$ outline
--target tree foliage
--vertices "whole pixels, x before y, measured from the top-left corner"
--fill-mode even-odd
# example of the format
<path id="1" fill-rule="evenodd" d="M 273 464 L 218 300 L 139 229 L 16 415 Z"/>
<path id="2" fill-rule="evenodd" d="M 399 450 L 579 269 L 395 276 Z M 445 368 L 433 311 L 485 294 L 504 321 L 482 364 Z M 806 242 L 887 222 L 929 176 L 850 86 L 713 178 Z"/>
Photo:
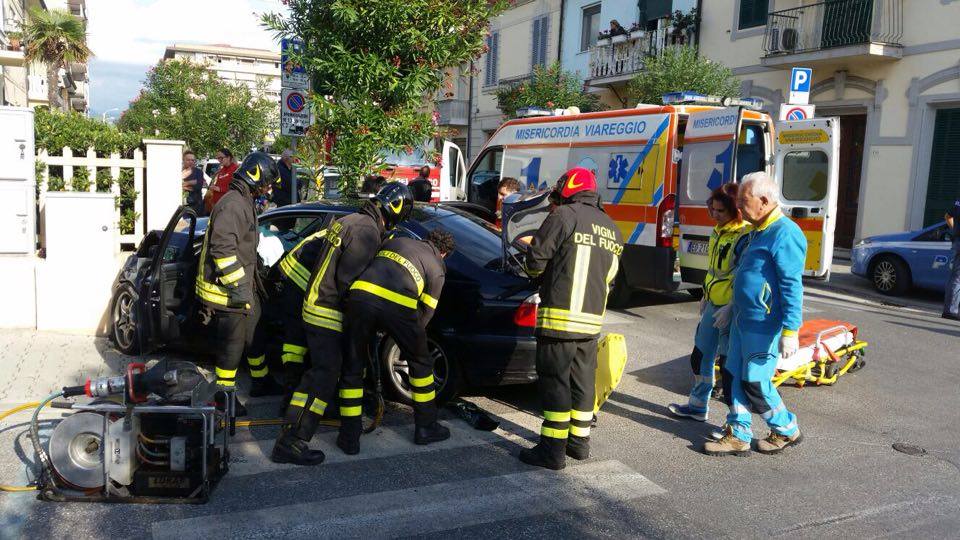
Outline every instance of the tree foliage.
<path id="1" fill-rule="evenodd" d="M 646 103 L 653 104 L 660 103 L 664 93 L 679 91 L 691 91 L 723 97 L 740 97 L 741 84 L 728 67 L 698 55 L 694 48 L 686 46 L 667 47 L 660 56 L 648 60 L 644 70 L 631 80 L 628 89 L 628 94 L 633 103 Z"/>
<path id="2" fill-rule="evenodd" d="M 126 133 L 109 124 L 73 111 L 64 112 L 52 111 L 45 107 L 37 107 L 35 111 L 34 121 L 35 129 L 35 144 L 37 149 L 47 150 L 49 154 L 59 154 L 64 147 L 69 147 L 75 155 L 85 155 L 89 147 L 93 147 L 102 155 L 108 155 L 115 152 L 125 156 L 142 143 L 140 136 L 135 133 Z"/>
<path id="3" fill-rule="evenodd" d="M 25 41 L 25 59 L 28 63 L 39 62 L 47 65 L 49 107 L 56 109 L 69 109 L 68 103 L 61 103 L 59 92 L 58 75 L 60 69 L 73 62 L 86 63 L 93 54 L 86 43 L 86 25 L 81 19 L 62 9 L 45 10 L 41 8 L 35 8 L 29 11 L 29 16 L 24 26 L 23 36 Z"/>
<path id="4" fill-rule="evenodd" d="M 439 135 L 439 130 L 431 114 L 423 106 L 442 86 L 445 69 L 458 67 L 476 58 L 483 52 L 489 19 L 507 7 L 506 0 L 338 0 L 334 1 L 288 0 L 289 14 L 266 14 L 262 21 L 280 37 L 299 37 L 305 41 L 304 52 L 293 59 L 304 65 L 312 80 L 312 109 L 315 116 L 315 131 L 336 135 L 328 162 L 341 170 L 341 193 L 356 194 L 360 178 L 382 168 L 382 152 L 410 150 Z"/>
<path id="5" fill-rule="evenodd" d="M 227 147 L 239 155 L 262 144 L 271 127 L 270 123 L 276 112 L 276 103 L 257 96 L 246 85 L 236 85 L 225 82 L 201 65 L 180 60 L 160 61 L 149 71 L 142 90 L 119 119 L 118 125 L 122 130 L 133 131 L 146 138 L 153 137 L 182 140 L 201 157 L 211 155 L 219 148 Z"/>
<path id="6" fill-rule="evenodd" d="M 558 62 L 546 67 L 540 66 L 535 67 L 530 80 L 521 83 L 501 87 L 497 92 L 498 107 L 507 117 L 514 117 L 518 108 L 529 107 L 539 107 L 551 109 L 575 106 L 583 112 L 601 111 L 603 107 L 597 95 L 584 92 L 582 81 L 574 74 L 563 70 Z"/>

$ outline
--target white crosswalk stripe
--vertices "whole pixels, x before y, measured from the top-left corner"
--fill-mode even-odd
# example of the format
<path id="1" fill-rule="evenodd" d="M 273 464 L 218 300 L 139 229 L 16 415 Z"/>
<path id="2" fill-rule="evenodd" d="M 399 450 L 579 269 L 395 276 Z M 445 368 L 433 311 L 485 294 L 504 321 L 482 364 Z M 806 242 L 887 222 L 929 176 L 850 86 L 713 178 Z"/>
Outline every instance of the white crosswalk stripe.
<path id="1" fill-rule="evenodd" d="M 540 470 L 430 485 L 284 506 L 178 520 L 160 521 L 151 525 L 154 540 L 225 538 L 250 538 L 267 534 L 272 538 L 374 538 L 397 537 L 446 531 L 488 523 L 604 504 L 610 504 L 665 493 L 663 489 L 616 459 L 579 464 L 560 472 Z"/>

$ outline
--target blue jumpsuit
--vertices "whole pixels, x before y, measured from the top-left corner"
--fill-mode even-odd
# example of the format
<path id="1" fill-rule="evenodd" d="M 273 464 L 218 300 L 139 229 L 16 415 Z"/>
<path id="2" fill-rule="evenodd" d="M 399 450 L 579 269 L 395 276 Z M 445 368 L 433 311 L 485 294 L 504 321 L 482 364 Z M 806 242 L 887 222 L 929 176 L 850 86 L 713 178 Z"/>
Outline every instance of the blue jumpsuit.
<path id="1" fill-rule="evenodd" d="M 690 357 L 691 368 L 695 377 L 694 384 L 688 399 L 688 409 L 693 412 L 707 414 L 709 406 L 709 399 L 715 383 L 715 361 L 719 358 L 722 365 L 727 354 L 728 330 L 719 330 L 713 326 L 715 310 L 728 304 L 732 296 L 732 283 L 736 265 L 737 254 L 743 249 L 745 235 L 751 228 L 745 221 L 731 221 L 724 225 L 715 227 L 710 239 L 708 255 L 709 259 L 708 273 L 704 283 L 705 307 L 695 334 L 695 345 Z"/>
<path id="2" fill-rule="evenodd" d="M 960 316 L 960 200 L 956 200 L 949 214 L 953 217 L 954 225 L 951 231 L 952 237 L 952 268 L 946 286 L 943 313 L 945 315 Z"/>
<path id="3" fill-rule="evenodd" d="M 730 379 L 730 411 L 726 420 L 735 436 L 748 443 L 752 438 L 751 409 L 762 417 L 773 431 L 789 437 L 798 432 L 797 417 L 787 409 L 771 380 L 777 364 L 780 338 L 782 334 L 797 333 L 802 323 L 803 273 L 807 246 L 806 239 L 797 224 L 783 216 L 778 207 L 749 236 L 749 243 L 742 253 L 734 282 L 734 315 L 731 327 L 728 353 L 723 376 Z"/>

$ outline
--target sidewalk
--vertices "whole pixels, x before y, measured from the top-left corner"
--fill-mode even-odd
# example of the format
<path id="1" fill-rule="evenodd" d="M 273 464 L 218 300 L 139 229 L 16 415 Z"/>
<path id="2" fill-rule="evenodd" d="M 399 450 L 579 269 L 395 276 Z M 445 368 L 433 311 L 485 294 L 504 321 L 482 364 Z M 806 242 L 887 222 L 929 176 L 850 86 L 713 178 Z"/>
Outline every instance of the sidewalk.
<path id="1" fill-rule="evenodd" d="M 870 280 L 851 274 L 851 262 L 847 259 L 835 256 L 829 281 L 810 279 L 803 280 L 805 287 L 827 293 L 842 293 L 876 304 L 898 308 L 905 308 L 923 312 L 928 314 L 941 315 L 943 302 L 943 293 L 915 289 L 902 296 L 887 296 L 875 291 Z"/>

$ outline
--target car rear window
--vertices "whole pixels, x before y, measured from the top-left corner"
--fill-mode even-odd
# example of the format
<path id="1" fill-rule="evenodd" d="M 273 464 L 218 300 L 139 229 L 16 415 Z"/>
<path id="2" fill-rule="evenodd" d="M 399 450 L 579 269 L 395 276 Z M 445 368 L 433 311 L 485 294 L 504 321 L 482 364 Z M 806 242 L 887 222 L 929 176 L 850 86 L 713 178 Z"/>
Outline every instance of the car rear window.
<path id="1" fill-rule="evenodd" d="M 480 218 L 456 213 L 451 213 L 444 216 L 424 221 L 420 223 L 428 231 L 432 231 L 438 228 L 442 228 L 453 235 L 456 243 L 456 251 L 479 266 L 490 269 L 500 269 L 503 265 L 503 246 L 498 230 Z"/>

